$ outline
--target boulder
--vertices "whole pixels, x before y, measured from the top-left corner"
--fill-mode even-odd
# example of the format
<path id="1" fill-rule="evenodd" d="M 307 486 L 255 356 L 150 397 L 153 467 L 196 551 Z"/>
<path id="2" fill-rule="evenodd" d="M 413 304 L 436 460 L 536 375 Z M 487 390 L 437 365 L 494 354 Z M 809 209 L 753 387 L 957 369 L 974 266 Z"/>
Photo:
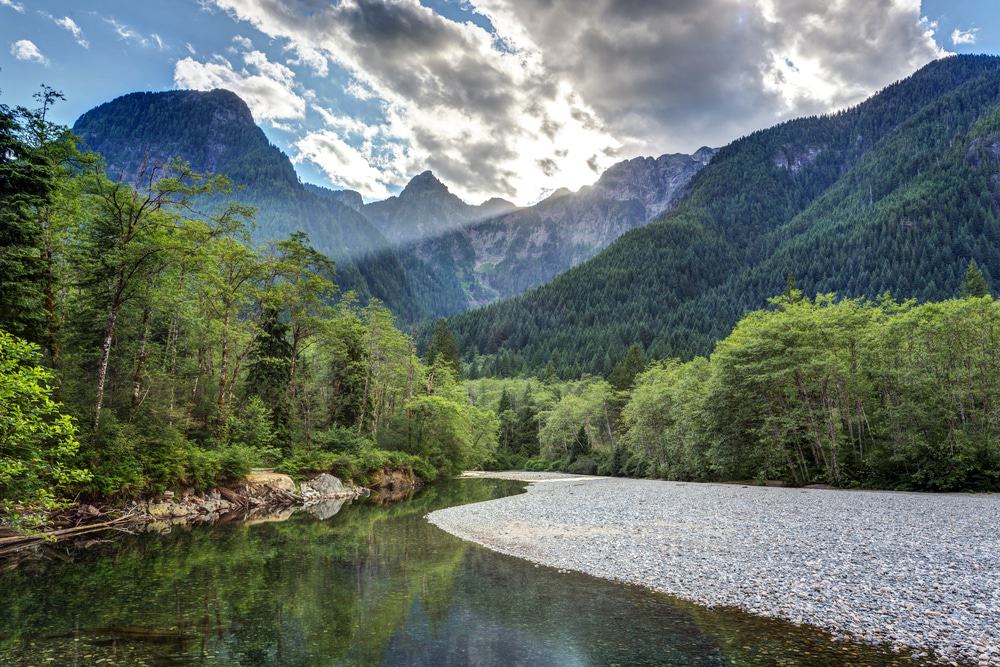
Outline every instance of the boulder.
<path id="1" fill-rule="evenodd" d="M 266 471 L 255 471 L 248 474 L 246 479 L 248 486 L 255 490 L 261 490 L 280 491 L 290 493 L 295 493 L 295 485 L 293 480 L 288 475 Z"/>
<path id="2" fill-rule="evenodd" d="M 303 482 L 302 487 L 302 491 L 303 495 L 312 495 L 307 490 L 320 497 L 330 497 L 346 493 L 346 488 L 340 479 L 327 473 L 323 473 L 310 480 Z"/>

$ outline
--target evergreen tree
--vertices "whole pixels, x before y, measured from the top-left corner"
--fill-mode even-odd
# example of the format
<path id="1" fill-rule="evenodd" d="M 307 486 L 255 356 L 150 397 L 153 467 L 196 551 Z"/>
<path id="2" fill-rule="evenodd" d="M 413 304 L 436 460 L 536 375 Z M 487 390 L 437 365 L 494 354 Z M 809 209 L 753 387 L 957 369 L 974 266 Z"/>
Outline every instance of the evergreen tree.
<path id="1" fill-rule="evenodd" d="M 428 364 L 433 365 L 434 361 L 439 357 L 452 368 L 456 375 L 461 375 L 462 369 L 461 357 L 453 335 L 445 319 L 441 318 L 437 321 L 433 335 L 428 347 L 426 357 Z"/>
<path id="2" fill-rule="evenodd" d="M 647 362 L 645 354 L 641 346 L 637 344 L 632 344 L 627 350 L 623 357 L 614 368 L 608 377 L 608 381 L 617 389 L 622 390 L 627 390 L 633 386 L 636 376 L 644 370 Z"/>
<path id="3" fill-rule="evenodd" d="M 29 127 L 40 120 L 35 113 L 22 108 L 14 110 L 0 104 L 0 324 L 10 332 L 34 342 L 41 342 L 44 319 L 41 252 L 42 232 L 34 212 L 48 203 L 54 190 L 53 167 L 44 151 L 32 145 Z"/>
<path id="4" fill-rule="evenodd" d="M 291 368 L 292 348 L 287 339 L 288 326 L 280 320 L 277 309 L 270 307 L 265 309 L 260 322 L 260 330 L 254 341 L 247 370 L 246 381 L 247 395 L 259 397 L 270 410 L 275 429 L 279 436 L 286 436 L 291 414 L 291 407 L 289 399 L 289 387 L 291 379 Z"/>
<path id="5" fill-rule="evenodd" d="M 991 294 L 988 284 L 983 274 L 974 260 L 970 260 L 960 290 L 961 297 L 980 297 L 987 296 Z"/>

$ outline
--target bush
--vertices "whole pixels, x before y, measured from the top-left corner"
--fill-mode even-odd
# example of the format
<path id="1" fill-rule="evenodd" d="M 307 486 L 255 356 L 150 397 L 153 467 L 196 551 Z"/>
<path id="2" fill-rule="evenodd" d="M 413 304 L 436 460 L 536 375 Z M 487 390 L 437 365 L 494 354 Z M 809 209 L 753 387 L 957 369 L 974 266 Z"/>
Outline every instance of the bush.
<path id="1" fill-rule="evenodd" d="M 6 515 L 12 519 L 31 522 L 32 513 L 56 508 L 71 486 L 91 479 L 89 471 L 70 465 L 78 449 L 75 424 L 69 416 L 61 413 L 62 406 L 52 399 L 52 372 L 40 366 L 41 353 L 38 347 L 0 330 L 0 413 L 0 517 Z"/>

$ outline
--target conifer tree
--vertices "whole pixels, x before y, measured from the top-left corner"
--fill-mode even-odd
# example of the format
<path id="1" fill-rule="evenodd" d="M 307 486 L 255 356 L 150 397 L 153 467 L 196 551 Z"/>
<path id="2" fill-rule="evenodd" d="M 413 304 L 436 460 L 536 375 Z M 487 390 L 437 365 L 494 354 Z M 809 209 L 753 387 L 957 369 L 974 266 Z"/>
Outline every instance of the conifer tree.
<path id="1" fill-rule="evenodd" d="M 616 388 L 620 390 L 626 390 L 632 387 L 636 376 L 643 371 L 646 365 L 646 357 L 642 347 L 637 344 L 633 344 L 627 350 L 623 357 L 608 376 L 608 381 Z"/>
<path id="2" fill-rule="evenodd" d="M 435 359 L 439 357 L 452 368 L 457 375 L 461 375 L 462 367 L 460 354 L 453 335 L 445 319 L 441 317 L 436 324 L 433 336 L 427 351 L 427 363 L 433 365 Z"/>
<path id="3" fill-rule="evenodd" d="M 988 284 L 983 274 L 974 260 L 970 260 L 960 290 L 961 297 L 980 297 L 987 296 L 991 294 Z"/>

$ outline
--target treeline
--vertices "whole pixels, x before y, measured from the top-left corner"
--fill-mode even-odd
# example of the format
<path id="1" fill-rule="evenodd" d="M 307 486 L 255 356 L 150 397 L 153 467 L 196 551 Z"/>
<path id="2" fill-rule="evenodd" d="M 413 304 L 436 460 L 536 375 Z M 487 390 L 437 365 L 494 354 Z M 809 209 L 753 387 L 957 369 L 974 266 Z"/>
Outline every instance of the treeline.
<path id="1" fill-rule="evenodd" d="M 595 377 L 576 382 L 484 379 L 470 382 L 470 393 L 482 405 L 498 409 L 501 425 L 497 465 L 695 481 L 781 480 L 793 485 L 814 484 L 939 491 L 1000 489 L 1000 304 L 987 295 L 985 281 L 973 264 L 966 279 L 964 298 L 921 304 L 891 300 L 835 299 L 831 294 L 808 299 L 795 289 L 772 301 L 772 308 L 747 314 L 709 357 L 654 362 L 630 379 L 632 372 L 643 363 L 637 347 L 618 365 L 612 383 Z"/>
<path id="2" fill-rule="evenodd" d="M 312 248 L 302 233 L 260 248 L 250 244 L 253 210 L 238 203 L 218 204 L 235 196 L 227 179 L 194 172 L 182 162 L 140 164 L 132 185 L 109 179 L 98 156 L 78 152 L 73 134 L 45 119 L 60 93 L 43 88 L 37 109 L 0 107 L 0 507 L 0 514 L 23 522 L 72 493 L 138 493 L 178 486 L 206 487 L 243 474 L 252 466 L 271 466 L 294 474 L 323 469 L 359 481 L 381 466 L 399 466 L 427 479 L 481 463 L 496 444 L 497 422 L 492 412 L 473 406 L 455 375 L 454 360 L 442 354 L 426 363 L 417 356 L 413 340 L 395 327 L 393 314 L 375 300 L 362 307 L 352 293 L 338 294 L 332 261 Z"/>

